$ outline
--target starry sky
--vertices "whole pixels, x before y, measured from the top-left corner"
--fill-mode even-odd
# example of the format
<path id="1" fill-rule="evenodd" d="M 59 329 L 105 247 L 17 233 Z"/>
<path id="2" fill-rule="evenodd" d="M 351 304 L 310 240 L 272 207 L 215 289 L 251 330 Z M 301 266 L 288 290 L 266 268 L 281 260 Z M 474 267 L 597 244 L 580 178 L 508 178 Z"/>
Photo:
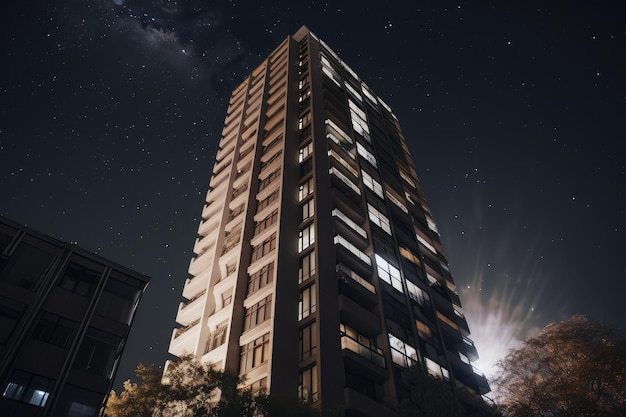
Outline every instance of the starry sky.
<path id="1" fill-rule="evenodd" d="M 489 374 L 495 358 L 548 323 L 580 314 L 626 329 L 626 144 L 626 28 L 619 2 L 570 0 L 510 2 L 496 1 L 283 1 L 53 0 L 45 2 L 26 0 L 4 4 L 0 28 L 3 62 L 0 73 L 0 214 L 63 240 L 70 241 L 153 277 L 141 304 L 115 383 L 131 377 L 137 362 L 163 364 L 167 350 L 231 91 L 287 36 L 304 24 L 329 44 L 394 111 L 399 118 L 436 221 L 482 361 L 478 364 Z"/>

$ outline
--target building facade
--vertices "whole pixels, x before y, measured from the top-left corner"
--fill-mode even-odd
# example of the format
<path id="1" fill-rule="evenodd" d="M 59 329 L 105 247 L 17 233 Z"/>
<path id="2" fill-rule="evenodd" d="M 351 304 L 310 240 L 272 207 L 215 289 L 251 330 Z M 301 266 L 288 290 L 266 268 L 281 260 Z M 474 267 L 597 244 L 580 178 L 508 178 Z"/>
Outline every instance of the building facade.
<path id="1" fill-rule="evenodd" d="M 399 400 L 408 394 L 399 377 L 405 368 L 415 365 L 481 395 L 490 391 L 485 377 L 471 365 L 477 356 L 437 231 L 400 126 L 390 108 L 322 41 L 304 27 L 284 41 L 232 94 L 190 265 L 177 318 L 180 328 L 174 329 L 169 351 L 178 357 L 188 352 L 223 369 L 238 372 L 249 386 L 267 389 L 272 395 L 303 398 L 327 410 L 344 410 L 347 416 L 392 416 Z"/>
<path id="2" fill-rule="evenodd" d="M 4 417 L 95 417 L 99 414 L 110 391 L 120 358 L 141 296 L 147 285 L 149 278 L 80 248 L 52 238 L 0 217 L 0 381 L 1 385 L 0 414 Z"/>

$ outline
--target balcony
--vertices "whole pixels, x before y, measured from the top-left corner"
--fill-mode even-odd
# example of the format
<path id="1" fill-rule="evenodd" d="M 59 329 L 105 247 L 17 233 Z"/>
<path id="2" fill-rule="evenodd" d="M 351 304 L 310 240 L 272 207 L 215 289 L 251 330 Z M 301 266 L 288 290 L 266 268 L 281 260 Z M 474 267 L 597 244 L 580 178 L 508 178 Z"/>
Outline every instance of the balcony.
<path id="1" fill-rule="evenodd" d="M 208 287 L 209 279 L 211 273 L 210 269 L 200 274 L 186 280 L 182 295 L 187 299 L 191 299 L 197 294 Z"/>
<path id="2" fill-rule="evenodd" d="M 339 283 L 339 287 L 342 293 L 345 294 L 362 305 L 369 308 L 374 306 L 378 301 L 375 288 L 372 284 L 342 263 L 336 264 L 337 278 Z"/>
<path id="3" fill-rule="evenodd" d="M 368 337 L 373 337 L 377 335 L 381 332 L 380 320 L 377 316 L 342 294 L 339 297 L 339 305 L 341 321 L 349 325 L 362 334 Z"/>
<path id="4" fill-rule="evenodd" d="M 385 360 L 382 354 L 382 350 L 378 348 L 373 350 L 344 334 L 341 337 L 341 346 L 345 365 L 347 369 L 353 369 L 360 373 L 379 381 L 383 381 L 388 377 L 385 365 Z"/>
<path id="5" fill-rule="evenodd" d="M 346 416 L 365 416 L 388 417 L 392 417 L 396 415 L 393 411 L 381 403 L 351 388 L 346 387 L 344 390 L 344 395 L 346 411 Z"/>
<path id="6" fill-rule="evenodd" d="M 200 332 L 200 321 L 199 319 L 187 326 L 182 328 L 174 329 L 169 349 L 169 353 L 179 357 L 183 356 L 186 353 L 195 353 L 199 338 Z"/>
<path id="7" fill-rule="evenodd" d="M 179 308 L 176 319 L 176 322 L 184 326 L 188 325 L 198 319 L 202 314 L 205 303 L 207 298 L 206 289 L 197 295 L 192 299 L 186 302 L 180 303 Z"/>

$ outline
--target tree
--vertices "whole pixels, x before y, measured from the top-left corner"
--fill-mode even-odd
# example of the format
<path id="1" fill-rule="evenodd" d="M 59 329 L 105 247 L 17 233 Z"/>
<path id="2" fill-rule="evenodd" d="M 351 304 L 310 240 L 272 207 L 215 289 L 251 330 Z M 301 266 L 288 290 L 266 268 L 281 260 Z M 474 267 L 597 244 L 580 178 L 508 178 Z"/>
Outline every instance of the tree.
<path id="1" fill-rule="evenodd" d="M 403 381 L 410 390 L 411 397 L 400 402 L 399 417 L 415 417 L 419 416 L 438 417 L 502 417 L 498 410 L 484 402 L 481 397 L 461 387 L 457 387 L 448 381 L 442 380 L 428 374 L 421 367 L 415 366 L 403 372 L 402 377 Z"/>
<path id="2" fill-rule="evenodd" d="M 118 395 L 112 390 L 105 411 L 105 417 L 260 417 L 264 416 L 279 417 L 319 417 L 318 412 L 309 405 L 299 402 L 273 398 L 261 391 L 240 388 L 243 382 L 238 375 L 228 372 L 218 371 L 210 365 L 200 362 L 192 356 L 186 356 L 177 361 L 170 362 L 164 377 L 154 366 L 138 365 L 135 371 L 140 383 L 124 382 L 124 390 Z"/>
<path id="3" fill-rule="evenodd" d="M 582 316 L 575 316 L 563 322 L 549 324 L 536 337 L 525 340 L 521 347 L 510 351 L 505 358 L 498 363 L 499 373 L 495 381 L 500 404 L 510 417 L 609 416 L 626 416 L 626 339 L 616 338 L 616 329 L 595 321 L 591 321 Z"/>

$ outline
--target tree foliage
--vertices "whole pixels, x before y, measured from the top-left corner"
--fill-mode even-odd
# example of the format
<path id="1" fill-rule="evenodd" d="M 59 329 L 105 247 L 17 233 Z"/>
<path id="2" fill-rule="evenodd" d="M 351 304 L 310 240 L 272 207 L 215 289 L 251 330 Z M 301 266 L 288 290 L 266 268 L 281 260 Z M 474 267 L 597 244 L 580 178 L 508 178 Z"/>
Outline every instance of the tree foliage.
<path id="1" fill-rule="evenodd" d="M 123 391 L 119 395 L 112 390 L 105 411 L 105 417 L 260 417 L 265 416 L 280 417 L 284 416 L 305 417 L 318 417 L 317 411 L 307 404 L 286 402 L 272 398 L 261 391 L 240 388 L 242 381 L 236 374 L 216 370 L 207 364 L 201 363 L 191 356 L 169 364 L 165 377 L 153 366 L 138 365 L 135 372 L 141 383 L 125 382 Z"/>
<path id="2" fill-rule="evenodd" d="M 461 387 L 455 387 L 450 382 L 433 377 L 419 367 L 412 367 L 404 372 L 402 376 L 404 384 L 410 388 L 410 397 L 400 402 L 399 417 L 408 417 L 426 416 L 431 417 L 497 417 L 502 416 L 496 408 L 484 402 L 481 397 Z"/>
<path id="3" fill-rule="evenodd" d="M 520 348 L 509 351 L 506 357 L 498 364 L 499 374 L 495 380 L 501 405 L 510 417 L 610 416 L 626 416 L 626 340 L 617 338 L 615 329 L 598 322 L 588 320 L 583 316 L 575 316 L 566 321 L 549 324 L 536 337 L 526 340 Z"/>

